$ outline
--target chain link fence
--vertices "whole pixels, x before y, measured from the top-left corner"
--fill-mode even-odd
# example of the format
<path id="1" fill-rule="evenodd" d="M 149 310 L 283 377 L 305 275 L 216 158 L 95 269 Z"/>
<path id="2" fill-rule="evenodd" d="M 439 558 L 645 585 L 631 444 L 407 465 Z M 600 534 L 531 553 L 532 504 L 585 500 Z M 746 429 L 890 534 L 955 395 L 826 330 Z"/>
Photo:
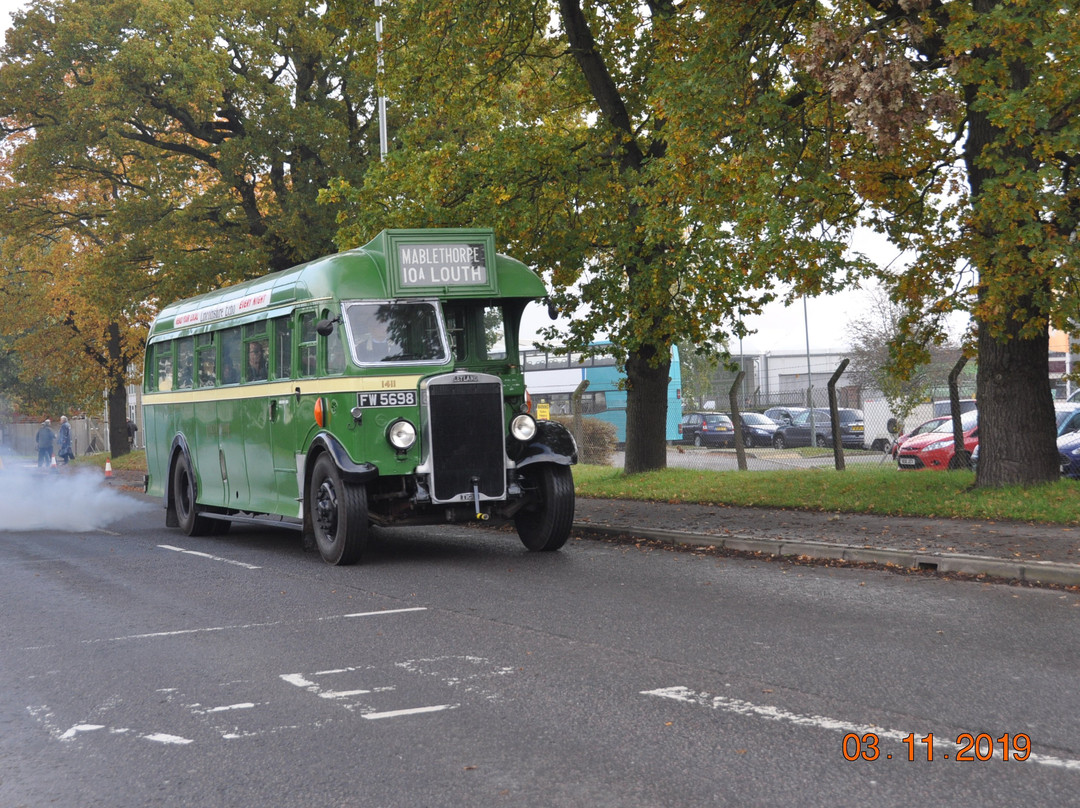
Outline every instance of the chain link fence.
<path id="1" fill-rule="evenodd" d="M 838 355 L 811 357 L 809 363 L 805 355 L 752 357 L 747 372 L 723 374 L 693 385 L 684 375 L 680 410 L 668 412 L 668 467 L 707 470 L 761 470 L 778 471 L 815 468 L 828 469 L 862 465 L 897 466 L 893 450 L 896 437 L 936 417 L 949 414 L 949 393 L 947 383 L 930 389 L 906 412 L 901 412 L 881 393 L 858 382 L 866 375 L 850 373 L 846 359 Z M 582 447 L 588 458 L 607 457 L 609 465 L 621 467 L 625 456 L 620 444 L 611 451 Z M 974 398 L 974 377 L 962 377 L 957 391 L 962 399 Z M 619 420 L 625 413 L 580 413 L 585 419 L 603 417 Z M 737 408 L 741 421 L 738 429 L 732 416 Z M 737 446 L 741 431 L 741 452 Z"/>

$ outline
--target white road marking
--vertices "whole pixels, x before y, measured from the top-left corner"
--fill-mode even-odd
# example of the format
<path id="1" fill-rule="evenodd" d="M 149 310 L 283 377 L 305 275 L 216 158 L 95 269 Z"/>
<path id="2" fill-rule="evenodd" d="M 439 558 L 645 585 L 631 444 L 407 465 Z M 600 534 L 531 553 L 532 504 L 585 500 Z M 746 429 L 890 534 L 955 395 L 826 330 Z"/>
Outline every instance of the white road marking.
<path id="1" fill-rule="evenodd" d="M 422 611 L 426 611 L 428 607 L 409 607 L 399 609 L 354 613 L 342 615 L 345 618 L 351 618 L 375 616 Z"/>
<path id="2" fill-rule="evenodd" d="M 81 640 L 79 644 L 90 644 L 174 637 L 196 634 L 273 627 L 281 625 L 301 625 L 313 622 L 325 622 L 337 620 L 388 615 L 411 612 L 426 611 L 428 607 L 409 607 L 411 608 L 396 609 L 339 615 L 332 615 L 302 620 L 269 622 L 197 628 L 95 639 Z M 28 646 L 21 649 L 26 651 L 41 650 L 55 647 L 55 645 Z"/>
<path id="3" fill-rule="evenodd" d="M 230 559 L 220 557 L 197 551 L 193 551 L 168 545 L 158 545 L 159 548 L 184 554 L 186 554 L 242 567 L 251 570 L 257 570 L 262 567 Z"/>
<path id="4" fill-rule="evenodd" d="M 249 702 L 245 703 L 241 703 L 232 705 L 228 705 L 211 708 L 205 711 L 206 714 L 216 713 L 235 710 L 252 709 L 256 706 L 254 703 Z"/>
<path id="5" fill-rule="evenodd" d="M 145 739 L 165 744 L 184 745 L 192 743 L 194 741 L 182 737 L 163 733 L 155 733 L 142 736 Z"/>
<path id="6" fill-rule="evenodd" d="M 707 707 L 739 715 L 760 717 L 765 719 L 831 731 L 864 735 L 868 733 L 876 734 L 879 738 L 901 743 L 912 734 L 911 732 L 851 722 L 826 716 L 797 714 L 771 705 L 760 705 L 742 700 L 696 692 L 682 685 L 641 692 L 642 695 L 654 696 Z M 1034 763 L 1080 772 L 1080 760 L 1043 755 L 1032 752 L 1027 760 Z M 935 749 L 942 746 L 955 751 L 962 746 L 948 740 L 946 735 L 934 734 Z M 992 758 L 1003 761 L 1002 752 L 994 747 Z M 924 729 L 914 735 L 919 738 L 927 733 Z"/>
<path id="7" fill-rule="evenodd" d="M 393 711 L 370 713 L 363 714 L 363 718 L 372 720 L 435 712 L 451 709 L 458 705 L 453 705 L 445 704 L 434 706 L 405 709 Z"/>
<path id="8" fill-rule="evenodd" d="M 104 725 L 79 724 L 72 727 L 59 736 L 59 740 L 64 741 L 73 739 L 77 733 L 86 732 L 104 729 Z"/>

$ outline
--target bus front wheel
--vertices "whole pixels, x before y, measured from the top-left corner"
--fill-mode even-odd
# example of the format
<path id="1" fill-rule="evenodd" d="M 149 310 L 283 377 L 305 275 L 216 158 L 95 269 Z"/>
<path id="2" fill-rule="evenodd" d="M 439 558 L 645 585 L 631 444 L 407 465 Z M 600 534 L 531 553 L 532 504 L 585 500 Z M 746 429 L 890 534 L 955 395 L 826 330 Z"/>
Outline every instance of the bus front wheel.
<path id="1" fill-rule="evenodd" d="M 189 536 L 200 536 L 210 534 L 214 527 L 214 521 L 198 514 L 194 473 L 188 459 L 184 454 L 180 454 L 174 466 L 172 476 L 173 503 L 180 528 Z"/>
<path id="2" fill-rule="evenodd" d="M 317 460 L 312 473 L 308 499 L 316 543 L 323 560 L 333 565 L 347 565 L 359 561 L 367 544 L 369 531 L 366 490 L 363 485 L 348 483 L 343 480 L 337 466 L 329 454 L 321 454 Z"/>
<path id="3" fill-rule="evenodd" d="M 533 495 L 534 501 L 515 515 L 514 520 L 519 537 L 526 548 L 532 551 L 554 551 L 560 549 L 568 540 L 573 520 L 575 505 L 574 486 L 570 467 L 547 463 L 540 463 L 522 470 L 523 487 Z"/>

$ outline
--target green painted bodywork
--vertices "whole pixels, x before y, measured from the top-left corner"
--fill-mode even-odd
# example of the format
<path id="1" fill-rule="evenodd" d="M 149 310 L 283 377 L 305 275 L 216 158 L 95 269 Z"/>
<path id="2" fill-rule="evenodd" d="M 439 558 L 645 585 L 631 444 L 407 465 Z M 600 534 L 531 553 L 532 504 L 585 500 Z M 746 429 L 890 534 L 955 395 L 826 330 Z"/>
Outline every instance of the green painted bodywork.
<path id="1" fill-rule="evenodd" d="M 351 414 L 360 390 L 418 391 L 425 378 L 458 369 L 498 375 L 503 383 L 506 423 L 521 408 L 526 389 L 518 355 L 518 325 L 526 304 L 547 294 L 542 280 L 522 262 L 495 253 L 492 230 L 433 230 L 385 231 L 363 247 L 321 258 L 293 268 L 166 306 L 152 324 L 148 338 L 143 398 L 149 493 L 169 497 L 170 470 L 184 452 L 190 458 L 196 479 L 199 505 L 212 510 L 249 512 L 301 518 L 304 477 L 315 438 L 322 433 L 341 444 L 353 465 L 375 470 L 382 483 L 414 473 L 424 454 L 423 433 L 409 451 L 395 451 L 386 440 L 387 428 L 402 417 L 420 427 L 419 393 L 416 405 L 378 407 L 365 410 L 359 424 Z M 504 359 L 476 359 L 474 355 L 437 364 L 394 363 L 388 367 L 359 367 L 348 357 L 343 371 L 327 373 L 327 337 L 318 337 L 318 373 L 313 377 L 301 377 L 297 350 L 299 317 L 313 313 L 316 319 L 339 316 L 342 300 L 399 300 L 412 297 L 451 303 L 503 306 L 506 323 Z M 156 359 L 160 352 L 175 351 L 178 339 L 260 321 L 275 323 L 284 319 L 292 328 L 291 378 L 209 387 L 158 389 Z M 404 289 L 394 283 L 386 255 L 401 239 L 411 241 L 489 243 L 487 282 L 479 286 Z M 260 300 L 254 309 L 210 320 L 206 312 L 250 298 Z M 322 401 L 324 425 L 316 423 L 316 404 Z"/>

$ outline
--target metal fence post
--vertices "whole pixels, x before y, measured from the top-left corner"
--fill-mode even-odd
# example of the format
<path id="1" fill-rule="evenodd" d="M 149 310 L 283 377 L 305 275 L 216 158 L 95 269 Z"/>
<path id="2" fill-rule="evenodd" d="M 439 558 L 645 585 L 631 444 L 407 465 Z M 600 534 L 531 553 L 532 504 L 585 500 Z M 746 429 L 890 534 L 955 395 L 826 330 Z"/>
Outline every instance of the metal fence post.
<path id="1" fill-rule="evenodd" d="M 744 371 L 740 369 L 729 391 L 730 410 L 735 434 L 734 440 L 739 471 L 747 471 L 747 466 L 742 422 L 738 399 L 738 391 L 745 375 Z"/>
<path id="2" fill-rule="evenodd" d="M 850 362 L 846 357 L 837 368 L 827 384 L 835 468 L 839 470 L 846 470 L 842 441 L 840 437 L 840 428 L 838 412 L 838 406 L 835 387 L 840 377 Z"/>
<path id="3" fill-rule="evenodd" d="M 966 449 L 961 421 L 961 414 L 959 402 L 958 377 L 967 362 L 967 356 L 962 356 L 950 372 L 948 379 L 954 448 L 954 462 L 950 463 L 949 470 L 958 469 L 971 469 L 971 458 Z"/>
<path id="4" fill-rule="evenodd" d="M 571 395 L 571 408 L 573 432 L 574 438 L 580 452 L 584 454 L 584 447 L 582 441 L 582 427 L 581 398 L 584 392 L 589 385 L 589 380 L 583 379 L 575 389 Z"/>

